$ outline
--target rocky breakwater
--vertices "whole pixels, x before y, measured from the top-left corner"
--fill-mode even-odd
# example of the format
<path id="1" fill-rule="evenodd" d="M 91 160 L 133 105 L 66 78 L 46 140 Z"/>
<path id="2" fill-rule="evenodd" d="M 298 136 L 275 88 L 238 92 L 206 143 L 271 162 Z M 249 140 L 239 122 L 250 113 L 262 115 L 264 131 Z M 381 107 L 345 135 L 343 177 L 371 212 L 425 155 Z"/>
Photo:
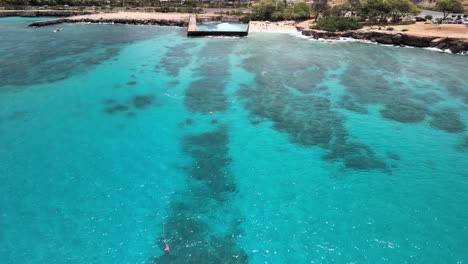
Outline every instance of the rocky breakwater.
<path id="1" fill-rule="evenodd" d="M 316 39 L 330 39 L 351 38 L 361 40 L 366 40 L 382 44 L 403 46 L 422 47 L 431 47 L 443 50 L 448 50 L 453 53 L 468 53 L 468 39 L 461 39 L 444 37 L 444 38 L 439 37 L 421 36 L 404 33 L 386 33 L 374 31 L 365 31 L 361 30 L 338 32 L 330 32 L 319 30 L 299 28 L 298 29 L 304 36 L 310 36 Z"/>
<path id="2" fill-rule="evenodd" d="M 63 10 L 8 10 L 4 11 L 0 11 L 0 17 L 20 16 L 21 17 L 39 17 L 43 16 L 58 17 L 63 17 L 81 15 L 86 15 L 95 13 L 96 12 L 86 11 L 81 11 L 71 10 L 67 11 Z"/>
<path id="3" fill-rule="evenodd" d="M 142 19 L 120 18 L 102 18 L 98 19 L 90 18 L 76 18 L 70 17 L 72 18 L 64 18 L 52 20 L 34 22 L 28 26 L 34 27 L 38 27 L 51 25 L 61 23 L 92 23 L 115 24 L 143 25 L 175 26 L 181 27 L 185 27 L 188 25 L 188 21 L 184 20 L 157 19 Z"/>

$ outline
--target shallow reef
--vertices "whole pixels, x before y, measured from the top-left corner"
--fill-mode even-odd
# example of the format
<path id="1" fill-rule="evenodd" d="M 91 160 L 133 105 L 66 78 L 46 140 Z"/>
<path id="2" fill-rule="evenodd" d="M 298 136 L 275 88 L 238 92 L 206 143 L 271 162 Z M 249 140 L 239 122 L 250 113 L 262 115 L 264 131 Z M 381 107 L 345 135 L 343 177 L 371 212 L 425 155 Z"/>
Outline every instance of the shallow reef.
<path id="1" fill-rule="evenodd" d="M 175 194 L 170 205 L 170 214 L 165 220 L 168 232 L 166 236 L 172 248 L 170 254 L 164 254 L 158 257 L 154 257 L 149 260 L 150 263 L 248 263 L 248 256 L 236 243 L 236 239 L 241 233 L 239 226 L 241 222 L 235 208 L 230 207 L 229 201 L 236 191 L 235 182 L 229 168 L 231 160 L 228 149 L 229 139 L 227 127 L 221 126 L 214 131 L 186 136 L 182 142 L 182 151 L 192 158 L 192 162 L 183 168 L 187 175 L 187 190 Z M 214 226 L 220 223 L 216 221 L 222 221 L 224 231 L 214 230 Z M 156 242 L 158 247 L 164 248 L 163 237 Z"/>

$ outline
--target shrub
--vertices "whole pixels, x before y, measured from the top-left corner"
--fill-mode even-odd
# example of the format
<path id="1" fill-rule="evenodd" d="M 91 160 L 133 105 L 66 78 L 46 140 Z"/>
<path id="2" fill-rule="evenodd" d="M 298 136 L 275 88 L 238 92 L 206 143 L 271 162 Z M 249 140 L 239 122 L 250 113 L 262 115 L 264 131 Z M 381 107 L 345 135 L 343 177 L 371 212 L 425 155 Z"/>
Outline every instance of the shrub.
<path id="1" fill-rule="evenodd" d="M 404 29 L 400 30 L 403 32 L 410 31 L 408 29 Z"/>
<path id="2" fill-rule="evenodd" d="M 386 29 L 386 30 L 391 31 L 395 30 L 394 29 L 393 27 L 389 27 L 387 28 Z"/>
<path id="3" fill-rule="evenodd" d="M 433 18 L 433 16 L 431 15 L 426 15 L 425 18 L 427 20 L 432 20 Z"/>
<path id="4" fill-rule="evenodd" d="M 345 17 L 327 17 L 320 19 L 314 27 L 316 29 L 318 29 L 332 32 L 337 31 L 354 30 L 362 28 L 362 25 L 358 23 L 358 22 L 355 18 Z"/>

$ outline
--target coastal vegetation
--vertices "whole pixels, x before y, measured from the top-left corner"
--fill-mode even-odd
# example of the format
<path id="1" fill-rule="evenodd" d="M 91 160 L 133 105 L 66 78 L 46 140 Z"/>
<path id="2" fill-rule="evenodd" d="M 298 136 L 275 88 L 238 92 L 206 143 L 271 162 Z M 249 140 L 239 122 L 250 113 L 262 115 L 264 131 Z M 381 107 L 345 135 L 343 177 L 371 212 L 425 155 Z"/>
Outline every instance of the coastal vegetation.
<path id="1" fill-rule="evenodd" d="M 449 14 L 452 13 L 462 13 L 464 10 L 463 5 L 461 0 L 437 0 L 436 2 L 435 9 L 439 11 L 443 12 L 443 19 L 446 19 Z"/>
<path id="2" fill-rule="evenodd" d="M 391 22 L 396 23 L 402 20 L 402 17 L 419 13 L 420 9 L 415 4 L 409 0 L 369 0 L 361 2 L 360 0 L 350 0 L 342 4 L 331 6 L 327 0 L 316 0 L 310 5 L 304 2 L 287 3 L 282 1 L 270 0 L 261 0 L 253 6 L 250 18 L 254 20 L 269 20 L 273 21 L 286 20 L 294 20 L 309 19 L 312 13 L 316 21 L 326 18 L 326 21 L 321 23 L 322 26 L 335 24 L 346 25 L 355 24 L 356 21 L 362 21 L 366 20 L 372 24 L 383 22 L 387 22 L 388 18 L 391 18 Z M 351 17 L 354 19 L 344 19 L 340 17 Z"/>
<path id="3" fill-rule="evenodd" d="M 311 14 L 311 6 L 304 2 L 286 3 L 281 1 L 271 0 L 261 0 L 260 2 L 253 6 L 251 14 L 248 15 L 248 19 L 266 21 L 294 20 L 300 20 L 309 18 Z"/>
<path id="4" fill-rule="evenodd" d="M 346 17 L 326 17 L 321 19 L 317 22 L 317 24 L 312 28 L 333 32 L 337 31 L 354 30 L 359 29 L 363 26 L 358 22 L 356 18 Z"/>

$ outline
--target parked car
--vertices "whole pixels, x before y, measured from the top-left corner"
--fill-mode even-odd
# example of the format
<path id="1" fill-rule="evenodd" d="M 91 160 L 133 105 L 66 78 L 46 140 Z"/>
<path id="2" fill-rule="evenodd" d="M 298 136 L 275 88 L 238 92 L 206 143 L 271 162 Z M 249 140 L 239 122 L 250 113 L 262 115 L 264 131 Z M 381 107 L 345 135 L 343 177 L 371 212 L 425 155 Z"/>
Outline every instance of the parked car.
<path id="1" fill-rule="evenodd" d="M 425 18 L 420 16 L 416 16 L 415 19 L 417 21 L 426 21 L 426 19 Z"/>
<path id="2" fill-rule="evenodd" d="M 433 20 L 432 18 L 432 22 L 436 24 L 441 24 L 443 19 L 441 18 L 434 18 Z"/>

